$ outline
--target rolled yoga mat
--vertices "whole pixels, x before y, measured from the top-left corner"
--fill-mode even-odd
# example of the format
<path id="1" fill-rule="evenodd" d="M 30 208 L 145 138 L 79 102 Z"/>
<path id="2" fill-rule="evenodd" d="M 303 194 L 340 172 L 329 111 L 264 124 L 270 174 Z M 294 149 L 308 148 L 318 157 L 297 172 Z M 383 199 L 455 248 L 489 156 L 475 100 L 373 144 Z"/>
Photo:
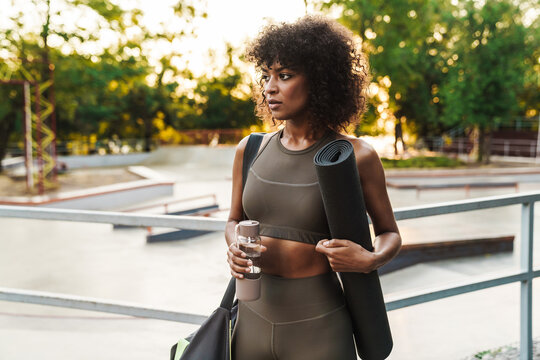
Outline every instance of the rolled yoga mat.
<path id="1" fill-rule="evenodd" d="M 327 219 L 332 238 L 347 239 L 359 244 L 371 252 L 373 248 L 362 189 L 353 147 L 349 141 L 339 139 L 328 143 L 315 154 L 314 161 Z M 348 272 L 339 273 L 341 279 L 348 309 L 352 320 L 357 352 L 362 360 L 380 360 L 388 357 L 392 349 L 393 343 L 383 296 L 377 271 L 376 270 L 368 274 Z"/>

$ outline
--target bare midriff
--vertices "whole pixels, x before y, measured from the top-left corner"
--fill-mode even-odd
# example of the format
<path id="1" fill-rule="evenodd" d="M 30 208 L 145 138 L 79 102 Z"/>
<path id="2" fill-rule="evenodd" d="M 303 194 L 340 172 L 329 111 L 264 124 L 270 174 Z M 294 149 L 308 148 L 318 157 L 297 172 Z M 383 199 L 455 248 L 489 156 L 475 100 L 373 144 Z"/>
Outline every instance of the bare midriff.
<path id="1" fill-rule="evenodd" d="M 308 244 L 295 241 L 281 239 L 264 236 L 261 236 L 262 243 L 268 250 L 262 254 L 261 261 L 262 272 L 268 274 L 288 278 L 303 278 L 323 274 L 331 271 L 331 268 L 325 255 L 315 251 L 315 245 Z"/>

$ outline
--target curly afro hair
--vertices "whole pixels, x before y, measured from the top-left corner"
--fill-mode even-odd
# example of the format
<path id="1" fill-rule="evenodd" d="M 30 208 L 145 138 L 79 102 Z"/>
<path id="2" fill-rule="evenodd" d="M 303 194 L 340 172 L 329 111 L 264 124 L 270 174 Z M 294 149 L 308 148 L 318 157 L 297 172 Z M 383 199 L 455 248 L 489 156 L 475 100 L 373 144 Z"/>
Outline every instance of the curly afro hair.
<path id="1" fill-rule="evenodd" d="M 364 55 L 356 46 L 351 32 L 343 26 L 332 20 L 319 16 L 306 16 L 293 23 L 272 24 L 264 28 L 256 39 L 247 47 L 246 58 L 260 70 L 263 66 L 269 67 L 277 61 L 284 66 L 301 72 L 306 75 L 309 90 L 307 107 L 311 116 L 309 120 L 313 129 L 318 131 L 330 128 L 336 131 L 344 130 L 350 124 L 358 121 L 366 108 L 366 92 L 369 81 L 368 65 Z M 266 120 L 270 119 L 276 124 L 268 107 L 261 80 L 254 92 L 257 115 Z"/>

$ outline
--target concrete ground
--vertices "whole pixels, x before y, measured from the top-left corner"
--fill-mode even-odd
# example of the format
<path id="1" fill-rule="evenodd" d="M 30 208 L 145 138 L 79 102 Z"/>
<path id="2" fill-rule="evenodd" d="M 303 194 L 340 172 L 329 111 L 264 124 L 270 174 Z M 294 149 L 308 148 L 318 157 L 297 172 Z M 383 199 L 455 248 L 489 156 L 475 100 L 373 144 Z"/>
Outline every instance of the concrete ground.
<path id="1" fill-rule="evenodd" d="M 218 304 L 229 277 L 225 256 L 223 233 L 215 233 L 180 242 L 146 244 L 144 229 L 112 230 L 112 225 L 0 218 L 0 286 L 64 293 L 133 302 L 200 314 L 209 314 Z M 170 346 L 180 337 L 186 336 L 198 326 L 19 303 L 0 302 L 0 360 L 39 359 L 167 359 Z M 392 311 L 389 316 L 395 344 L 390 359 L 461 359 L 477 352 L 519 341 L 519 283 L 494 288 Z M 519 254 L 520 206 L 502 208 L 398 222 L 404 243 L 465 239 L 491 236 L 516 235 L 515 253 L 434 262 L 417 265 L 380 277 L 385 295 L 442 285 L 484 274 L 518 266 Z M 175 196 L 182 198 L 202 194 L 215 193 L 222 208 L 228 208 L 230 196 L 230 167 L 151 165 L 152 169 L 177 180 Z M 415 190 L 388 189 L 394 208 L 462 199 L 467 198 L 463 189 L 422 192 L 417 199 Z M 519 191 L 540 191 L 540 179 L 515 176 L 520 183 Z M 480 197 L 508 193 L 514 189 L 472 189 L 470 197 Z M 540 308 L 533 306 L 533 334 L 540 337 Z M 540 239 L 536 231 L 534 264 L 540 265 Z M 540 298 L 540 281 L 535 279 L 533 301 Z M 536 211 L 536 225 L 540 214 Z"/>

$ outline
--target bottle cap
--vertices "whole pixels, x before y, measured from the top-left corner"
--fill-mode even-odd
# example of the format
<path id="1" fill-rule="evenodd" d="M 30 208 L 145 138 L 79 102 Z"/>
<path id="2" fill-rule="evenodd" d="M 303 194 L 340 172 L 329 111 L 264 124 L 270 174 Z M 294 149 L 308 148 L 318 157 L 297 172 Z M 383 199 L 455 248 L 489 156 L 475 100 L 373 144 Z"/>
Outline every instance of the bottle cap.
<path id="1" fill-rule="evenodd" d="M 238 234 L 245 237 L 257 237 L 259 234 L 259 222 L 254 220 L 243 220 L 245 221 L 241 221 L 238 225 Z"/>

